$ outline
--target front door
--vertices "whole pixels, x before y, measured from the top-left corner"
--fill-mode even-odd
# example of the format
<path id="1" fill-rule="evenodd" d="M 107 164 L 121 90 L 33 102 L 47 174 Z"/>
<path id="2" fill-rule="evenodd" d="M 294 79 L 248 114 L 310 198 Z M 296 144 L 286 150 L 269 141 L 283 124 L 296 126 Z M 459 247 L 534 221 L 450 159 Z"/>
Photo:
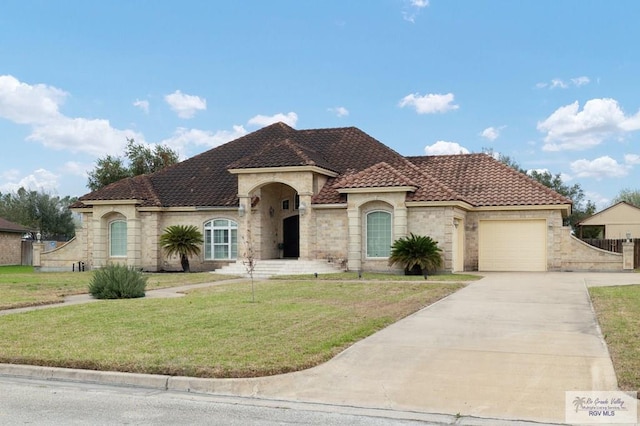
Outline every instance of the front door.
<path id="1" fill-rule="evenodd" d="M 296 215 L 283 219 L 283 244 L 284 242 L 283 255 L 284 258 L 299 258 L 299 216 Z"/>

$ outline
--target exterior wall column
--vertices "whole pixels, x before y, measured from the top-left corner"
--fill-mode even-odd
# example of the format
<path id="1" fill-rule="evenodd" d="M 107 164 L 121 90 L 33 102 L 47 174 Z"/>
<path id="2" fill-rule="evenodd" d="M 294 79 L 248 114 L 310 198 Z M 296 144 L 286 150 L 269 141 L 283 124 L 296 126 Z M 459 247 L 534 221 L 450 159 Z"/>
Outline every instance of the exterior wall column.
<path id="1" fill-rule="evenodd" d="M 404 206 L 397 206 L 394 210 L 394 224 L 393 231 L 392 242 L 402 237 L 406 237 L 408 233 L 408 229 L 407 208 Z"/>
<path id="2" fill-rule="evenodd" d="M 360 270 L 362 266 L 362 229 L 360 208 L 350 204 L 347 210 L 348 224 L 348 269 L 356 271 Z"/>
<path id="3" fill-rule="evenodd" d="M 250 231 L 251 227 L 252 210 L 251 203 L 251 197 L 248 195 L 239 195 L 239 206 L 238 239 L 238 246 L 237 261 L 241 263 L 247 252 L 249 244 L 254 252 L 254 257 L 257 256 L 255 236 L 251 235 Z"/>
<path id="4" fill-rule="evenodd" d="M 623 244 L 623 270 L 634 270 L 634 242 L 626 241 Z"/>
<path id="5" fill-rule="evenodd" d="M 314 214 L 311 205 L 311 193 L 298 193 L 300 202 L 300 206 L 304 205 L 305 207 L 304 213 L 299 215 L 299 260 L 311 260 L 311 227 L 314 222 L 312 218 Z"/>
<path id="6" fill-rule="evenodd" d="M 38 269 L 42 266 L 41 261 L 41 254 L 43 253 L 44 249 L 44 243 L 42 242 L 33 242 L 32 244 L 33 256 L 32 261 L 34 268 Z"/>
<path id="7" fill-rule="evenodd" d="M 126 220 L 127 226 L 127 266 L 138 268 L 142 266 L 141 251 L 142 242 L 141 241 L 141 226 L 140 219 L 135 218 L 135 219 L 130 218 Z"/>
<path id="8" fill-rule="evenodd" d="M 107 256 L 107 244 L 106 225 L 104 231 L 101 225 L 102 219 L 98 218 L 91 219 L 91 226 L 93 230 L 93 262 L 92 267 L 99 268 L 106 266 Z"/>

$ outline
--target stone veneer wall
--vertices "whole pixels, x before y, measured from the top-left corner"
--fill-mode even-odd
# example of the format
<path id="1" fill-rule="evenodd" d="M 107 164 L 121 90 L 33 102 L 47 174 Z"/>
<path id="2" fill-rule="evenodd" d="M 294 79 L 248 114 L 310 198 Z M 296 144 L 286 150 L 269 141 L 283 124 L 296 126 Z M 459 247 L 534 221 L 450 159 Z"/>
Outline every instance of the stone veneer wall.
<path id="1" fill-rule="evenodd" d="M 315 240 L 315 246 L 311 256 L 318 260 L 325 260 L 340 264 L 342 261 L 346 262 L 348 254 L 348 238 L 347 215 L 346 208 L 322 208 L 313 210 L 316 231 Z"/>
<path id="2" fill-rule="evenodd" d="M 444 263 L 442 269 L 446 271 L 451 271 L 453 258 L 452 247 L 453 211 L 453 207 L 412 207 L 408 209 L 408 232 L 418 235 L 427 236 L 438 242 L 438 246 L 443 250 L 442 252 Z"/>
<path id="3" fill-rule="evenodd" d="M 560 254 L 562 241 L 562 232 L 566 228 L 562 226 L 562 216 L 560 211 L 556 210 L 516 210 L 514 211 L 491 211 L 469 212 L 465 222 L 465 270 L 470 271 L 478 271 L 478 265 L 479 248 L 478 237 L 478 225 L 480 220 L 520 220 L 545 219 L 547 222 L 547 271 L 560 270 L 561 258 Z"/>
<path id="4" fill-rule="evenodd" d="M 21 256 L 21 247 L 22 235 L 21 233 L 7 232 L 0 232 L 0 265 L 20 265 L 22 261 Z"/>
<path id="5" fill-rule="evenodd" d="M 557 269 L 564 271 L 623 271 L 623 254 L 611 252 L 594 247 L 580 240 L 572 235 L 569 228 L 565 227 L 562 233 L 562 241 L 559 245 L 559 257 L 560 263 Z"/>
<path id="6" fill-rule="evenodd" d="M 175 225 L 194 225 L 204 234 L 204 223 L 213 219 L 227 219 L 239 223 L 237 209 L 206 210 L 183 212 L 176 211 L 160 213 L 154 220 L 145 220 L 146 226 L 143 226 L 143 238 L 148 242 L 143 245 L 143 258 L 146 262 L 144 268 L 150 271 L 154 270 L 177 271 L 181 270 L 181 266 L 179 256 L 168 257 L 161 248 L 159 244 L 159 238 L 167 227 Z M 200 255 L 189 259 L 191 271 L 210 271 L 236 261 L 210 260 L 204 260 L 204 246 Z M 238 257 L 242 252 L 242 241 L 238 241 Z M 153 212 L 151 218 L 158 213 Z M 154 265 L 156 269 L 151 269 Z"/>

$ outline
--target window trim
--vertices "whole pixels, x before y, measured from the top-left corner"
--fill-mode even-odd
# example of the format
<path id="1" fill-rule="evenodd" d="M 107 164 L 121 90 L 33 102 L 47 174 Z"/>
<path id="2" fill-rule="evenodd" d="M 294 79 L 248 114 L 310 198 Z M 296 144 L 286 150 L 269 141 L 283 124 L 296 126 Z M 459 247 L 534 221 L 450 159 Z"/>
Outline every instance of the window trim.
<path id="1" fill-rule="evenodd" d="M 388 259 L 390 255 L 391 247 L 393 240 L 393 213 L 387 210 L 380 209 L 377 209 L 366 212 L 365 216 L 364 233 L 365 238 L 364 245 L 365 259 Z M 389 216 L 389 254 L 385 256 L 371 256 L 369 253 L 369 247 L 368 243 L 369 237 L 369 219 L 370 215 L 376 213 L 383 213 Z"/>
<path id="2" fill-rule="evenodd" d="M 222 217 L 210 219 L 203 224 L 204 234 L 204 252 L 203 256 L 205 261 L 215 261 L 238 260 L 238 222 L 233 219 Z M 216 230 L 223 230 L 228 232 L 228 243 L 215 243 L 214 240 L 215 236 L 214 235 Z M 226 246 L 228 250 L 228 257 L 220 258 L 216 258 L 215 246 Z M 226 221 L 228 225 L 224 226 L 214 226 L 215 221 Z M 233 248 L 234 244 L 233 239 L 233 231 L 235 231 L 235 255 L 234 257 Z M 208 231 L 210 234 L 209 238 L 206 236 Z"/>
<path id="3" fill-rule="evenodd" d="M 123 219 L 116 219 L 109 222 L 108 226 L 109 248 L 109 258 L 127 258 L 127 245 L 128 231 L 127 220 Z M 113 226 L 117 224 L 124 224 L 124 254 L 114 254 Z"/>

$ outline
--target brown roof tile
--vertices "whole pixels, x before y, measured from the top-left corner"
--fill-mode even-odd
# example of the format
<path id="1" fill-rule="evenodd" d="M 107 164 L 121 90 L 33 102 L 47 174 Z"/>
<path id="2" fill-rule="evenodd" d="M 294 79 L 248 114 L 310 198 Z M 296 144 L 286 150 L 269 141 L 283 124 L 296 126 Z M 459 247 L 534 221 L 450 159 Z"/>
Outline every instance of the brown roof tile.
<path id="1" fill-rule="evenodd" d="M 467 154 L 465 155 L 453 155 L 410 157 L 406 158 L 427 174 L 453 190 L 462 198 L 474 206 L 541 205 L 570 204 L 571 200 L 546 187 L 525 174 L 521 173 L 486 154 Z"/>
<path id="2" fill-rule="evenodd" d="M 142 205 L 167 207 L 184 206 L 209 206 L 232 207 L 238 205 L 237 190 L 237 176 L 230 173 L 227 169 L 298 166 L 316 166 L 335 172 L 338 176 L 329 179 L 311 201 L 316 204 L 345 203 L 347 195 L 338 193 L 339 188 L 357 188 L 391 186 L 412 186 L 417 189 L 407 195 L 407 201 L 464 201 L 476 206 L 511 205 L 566 204 L 570 201 L 533 180 L 484 154 L 422 157 L 404 157 L 355 127 L 323 129 L 296 130 L 282 123 L 276 123 L 183 161 L 153 174 L 124 179 L 97 191 L 82 196 L 73 207 L 91 205 L 91 200 L 139 200 Z"/>
<path id="3" fill-rule="evenodd" d="M 419 185 L 385 162 L 380 162 L 357 173 L 346 175 L 332 186 L 338 189 L 355 188 L 393 187 L 411 186 L 416 187 Z"/>

